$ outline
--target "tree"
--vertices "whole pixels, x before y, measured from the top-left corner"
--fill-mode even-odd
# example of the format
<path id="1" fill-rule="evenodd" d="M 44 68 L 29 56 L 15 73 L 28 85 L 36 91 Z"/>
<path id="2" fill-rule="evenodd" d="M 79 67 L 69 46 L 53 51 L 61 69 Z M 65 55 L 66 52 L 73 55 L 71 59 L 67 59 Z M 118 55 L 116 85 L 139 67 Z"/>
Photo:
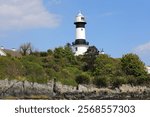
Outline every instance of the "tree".
<path id="1" fill-rule="evenodd" d="M 61 65 L 65 65 L 65 66 L 69 64 L 73 65 L 76 64 L 76 59 L 73 53 L 71 48 L 67 46 L 63 47 L 55 48 L 54 53 L 54 55 L 55 61 L 61 63 Z"/>
<path id="2" fill-rule="evenodd" d="M 52 55 L 53 53 L 54 52 L 50 49 L 47 50 L 48 55 Z"/>
<path id="3" fill-rule="evenodd" d="M 132 75 L 136 77 L 141 76 L 145 75 L 144 76 L 147 74 L 146 69 L 144 64 L 136 54 L 134 54 L 130 53 L 130 54 L 123 55 L 123 57 L 121 59 L 122 70 L 128 75 Z"/>
<path id="4" fill-rule="evenodd" d="M 96 58 L 99 54 L 99 50 L 94 46 L 90 46 L 85 53 L 85 54 L 83 58 L 85 63 L 84 69 L 85 71 L 90 70 L 92 71 L 94 67 L 94 63 Z"/>
<path id="5" fill-rule="evenodd" d="M 54 53 L 54 57 L 57 59 L 62 59 L 60 58 L 65 57 L 65 53 L 63 47 L 57 47 L 59 48 L 55 48 Z"/>
<path id="6" fill-rule="evenodd" d="M 105 54 L 102 54 L 98 56 L 95 61 L 94 65 L 94 69 L 93 74 L 96 76 L 103 75 L 112 76 L 117 74 L 118 75 L 122 74 L 120 69 L 121 69 L 119 64 L 120 64 L 119 60 L 117 59 L 112 58 L 109 56 Z"/>
<path id="7" fill-rule="evenodd" d="M 67 47 L 71 49 L 72 51 L 72 45 L 70 43 L 66 43 L 65 47 Z"/>
<path id="8" fill-rule="evenodd" d="M 31 54 L 33 52 L 33 48 L 31 44 L 32 43 L 25 43 L 21 45 L 19 49 L 20 49 L 21 54 L 25 56 L 26 55 Z"/>
<path id="9" fill-rule="evenodd" d="M 39 55 L 40 53 L 40 57 L 47 57 L 48 55 L 48 53 L 46 52 L 40 52 Z"/>
<path id="10" fill-rule="evenodd" d="M 76 59 L 72 50 L 71 44 L 69 43 L 68 42 L 64 48 L 65 57 L 66 57 L 71 64 L 76 64 L 77 63 Z"/>

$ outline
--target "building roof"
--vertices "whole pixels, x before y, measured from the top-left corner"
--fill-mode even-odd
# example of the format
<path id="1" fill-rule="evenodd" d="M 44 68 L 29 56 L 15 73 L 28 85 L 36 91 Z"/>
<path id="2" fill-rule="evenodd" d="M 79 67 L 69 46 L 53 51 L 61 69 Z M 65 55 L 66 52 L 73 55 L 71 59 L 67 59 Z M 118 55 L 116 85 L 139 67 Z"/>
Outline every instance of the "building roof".
<path id="1" fill-rule="evenodd" d="M 82 13 L 81 12 L 80 10 L 77 16 L 78 17 L 84 17 Z"/>
<path id="2" fill-rule="evenodd" d="M 0 56 L 6 56 L 6 53 L 2 50 L 4 49 L 0 49 Z"/>
<path id="3" fill-rule="evenodd" d="M 18 51 L 16 51 L 8 49 L 3 49 L 3 50 L 6 54 L 11 56 L 14 57 L 21 57 L 22 56 L 20 52 Z"/>

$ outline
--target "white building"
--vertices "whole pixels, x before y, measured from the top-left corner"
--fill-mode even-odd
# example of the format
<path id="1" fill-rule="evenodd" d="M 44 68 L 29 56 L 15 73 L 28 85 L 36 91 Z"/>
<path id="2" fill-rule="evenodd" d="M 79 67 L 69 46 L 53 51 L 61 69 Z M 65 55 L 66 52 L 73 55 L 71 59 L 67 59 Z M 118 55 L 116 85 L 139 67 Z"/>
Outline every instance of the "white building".
<path id="1" fill-rule="evenodd" d="M 4 51 L 4 47 L 2 45 L 0 48 L 0 56 L 7 56 L 7 55 Z"/>
<path id="2" fill-rule="evenodd" d="M 76 25 L 76 35 L 75 42 L 72 43 L 72 44 L 74 51 L 74 52 L 76 56 L 80 55 L 84 55 L 84 54 L 87 50 L 89 46 L 89 42 L 86 41 L 85 24 L 86 25 L 85 17 L 83 16 L 81 12 L 80 11 L 76 17 L 74 24 Z"/>
<path id="3" fill-rule="evenodd" d="M 150 66 L 146 66 L 147 71 L 150 75 Z"/>
<path id="4" fill-rule="evenodd" d="M 18 50 L 17 52 L 15 48 L 9 49 L 5 49 L 2 45 L 0 48 L 0 56 L 9 56 L 7 55 L 14 57 L 21 57 L 22 56 Z"/>

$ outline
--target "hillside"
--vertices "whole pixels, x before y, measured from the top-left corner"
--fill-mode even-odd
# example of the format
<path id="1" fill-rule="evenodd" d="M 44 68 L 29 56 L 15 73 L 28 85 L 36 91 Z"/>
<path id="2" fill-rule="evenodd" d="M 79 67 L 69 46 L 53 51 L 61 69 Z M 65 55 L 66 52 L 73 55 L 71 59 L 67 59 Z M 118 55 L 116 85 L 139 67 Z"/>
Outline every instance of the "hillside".
<path id="1" fill-rule="evenodd" d="M 29 54 L 25 54 L 21 57 L 20 58 L 16 58 L 9 56 L 4 57 L 0 56 L 0 80 L 5 80 L 3 79 L 22 81 L 28 81 L 32 83 L 38 83 L 43 84 L 48 82 L 52 80 L 58 81 L 65 85 L 69 85 L 76 86 L 79 84 L 90 84 L 95 85 L 99 88 L 100 87 L 109 87 L 113 88 L 121 86 L 122 84 L 139 85 L 149 85 L 150 81 L 150 77 L 146 71 L 144 63 L 140 60 L 138 56 L 134 54 L 127 54 L 122 56 L 122 58 L 113 58 L 110 56 L 106 54 L 99 54 L 97 48 L 93 46 L 88 49 L 84 56 L 74 56 L 74 55 L 70 46 L 66 45 L 67 46 L 55 48 L 53 51 L 49 49 L 47 52 L 32 52 Z"/>

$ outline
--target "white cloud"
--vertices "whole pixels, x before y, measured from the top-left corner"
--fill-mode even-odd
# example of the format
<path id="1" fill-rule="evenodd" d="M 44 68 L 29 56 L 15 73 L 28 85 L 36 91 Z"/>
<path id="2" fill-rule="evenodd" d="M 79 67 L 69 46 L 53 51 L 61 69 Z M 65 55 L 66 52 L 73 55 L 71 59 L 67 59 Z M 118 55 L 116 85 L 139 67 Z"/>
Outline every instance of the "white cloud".
<path id="1" fill-rule="evenodd" d="M 48 1 L 49 5 L 57 4 L 56 5 L 62 4 L 60 3 L 63 1 L 60 0 L 50 0 Z"/>
<path id="2" fill-rule="evenodd" d="M 150 42 L 140 45 L 133 49 L 133 53 L 135 53 L 140 56 L 141 59 L 148 65 L 150 65 Z"/>
<path id="3" fill-rule="evenodd" d="M 134 52 L 140 55 L 149 55 L 150 57 L 150 42 L 144 44 L 137 46 L 139 47 L 134 48 L 133 51 Z"/>
<path id="4" fill-rule="evenodd" d="M 0 0 L 0 30 L 20 29 L 32 28 L 49 27 L 51 28 L 54 27 L 58 26 L 60 23 L 60 16 L 57 15 L 49 12 L 46 9 L 43 4 L 43 0 Z"/>

